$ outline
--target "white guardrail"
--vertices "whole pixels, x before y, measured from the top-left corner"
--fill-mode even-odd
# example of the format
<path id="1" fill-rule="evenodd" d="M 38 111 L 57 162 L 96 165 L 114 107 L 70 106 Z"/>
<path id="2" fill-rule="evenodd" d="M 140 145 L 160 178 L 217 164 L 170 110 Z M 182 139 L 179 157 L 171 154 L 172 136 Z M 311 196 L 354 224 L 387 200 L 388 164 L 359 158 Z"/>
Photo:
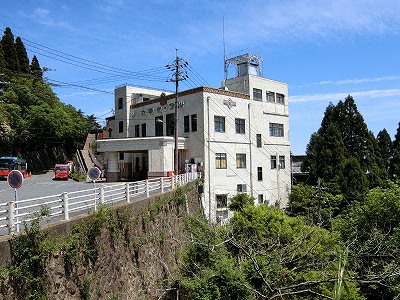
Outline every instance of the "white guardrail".
<path id="1" fill-rule="evenodd" d="M 184 173 L 186 174 L 177 175 L 170 177 L 163 177 L 134 182 L 128 182 L 112 184 L 102 184 L 101 186 L 83 190 L 42 197 L 34 198 L 25 200 L 11 201 L 4 203 L 0 203 L 0 235 L 5 235 L 20 231 L 23 224 L 28 224 L 35 218 L 35 214 L 44 208 L 48 211 L 48 216 L 46 219 L 46 223 L 56 222 L 62 220 L 69 220 L 71 216 L 75 216 L 85 214 L 91 211 L 96 211 L 99 205 L 111 206 L 125 202 L 128 203 L 134 201 L 139 198 L 142 199 L 147 197 L 151 194 L 162 193 L 175 187 L 183 185 L 200 177 L 201 173 Z"/>

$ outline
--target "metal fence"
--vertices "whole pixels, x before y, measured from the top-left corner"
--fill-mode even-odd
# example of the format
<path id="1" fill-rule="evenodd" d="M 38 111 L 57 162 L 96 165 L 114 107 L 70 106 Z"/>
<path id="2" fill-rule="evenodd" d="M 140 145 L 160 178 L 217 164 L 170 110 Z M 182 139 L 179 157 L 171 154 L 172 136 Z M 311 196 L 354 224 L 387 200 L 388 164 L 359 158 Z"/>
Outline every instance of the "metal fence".
<path id="1" fill-rule="evenodd" d="M 66 192 L 56 195 L 41 197 L 18 201 L 10 201 L 7 203 L 0 203 L 0 235 L 6 235 L 15 232 L 20 232 L 22 224 L 29 226 L 30 222 L 36 218 L 41 209 L 45 209 L 47 213 L 46 223 L 49 223 L 64 220 L 68 220 L 73 216 L 85 214 L 95 210 L 101 205 L 111 206 L 124 202 L 128 203 L 140 199 L 148 197 L 152 194 L 161 193 L 200 178 L 200 173 L 187 173 L 179 175 L 150 179 L 141 181 L 111 184 L 102 184 L 101 186 L 73 192 Z"/>

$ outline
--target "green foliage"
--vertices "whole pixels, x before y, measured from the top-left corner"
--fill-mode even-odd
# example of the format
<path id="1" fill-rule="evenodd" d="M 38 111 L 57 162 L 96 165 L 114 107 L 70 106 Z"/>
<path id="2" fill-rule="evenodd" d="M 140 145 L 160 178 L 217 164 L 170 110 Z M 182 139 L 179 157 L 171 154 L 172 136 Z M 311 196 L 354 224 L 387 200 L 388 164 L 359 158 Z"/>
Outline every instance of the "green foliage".
<path id="1" fill-rule="evenodd" d="M 50 87 L 42 78 L 42 70 L 38 60 L 35 55 L 30 66 L 25 47 L 20 37 L 15 40 L 10 28 L 6 28 L 1 44 L 5 69 L 0 72 L 5 74 L 0 79 L 10 82 L 5 87 L 4 93 L 0 94 L 0 153 L 12 155 L 19 155 L 27 159 L 28 165 L 35 171 L 41 171 L 41 168 L 48 169 L 57 162 L 55 157 L 49 154 L 52 149 L 60 149 L 71 159 L 77 148 L 82 147 L 87 134 L 94 124 L 93 116 L 87 117 L 70 105 L 62 104 Z M 32 151 L 44 152 L 44 156 L 49 158 L 49 162 L 37 161 L 30 161 L 29 159 L 43 156 L 38 154 L 32 155 Z M 0 56 L 0 68 L 3 60 Z"/>
<path id="2" fill-rule="evenodd" d="M 6 68 L 12 71 L 19 71 L 19 64 L 17 52 L 15 47 L 14 36 L 10 28 L 8 27 L 7 27 L 4 32 L 1 42 L 4 55 L 4 59 L 6 64 Z"/>
<path id="3" fill-rule="evenodd" d="M 400 175 L 400 122 L 399 122 L 397 131 L 395 136 L 395 140 L 393 141 L 392 150 L 392 157 L 390 161 L 389 172 L 390 177 L 394 179 L 399 179 Z"/>
<path id="4" fill-rule="evenodd" d="M 307 226 L 301 218 L 294 218 L 286 216 L 282 210 L 264 205 L 247 205 L 236 212 L 227 227 L 212 226 L 200 217 L 187 219 L 187 225 L 192 235 L 192 242 L 183 258 L 184 264 L 181 278 L 174 283 L 187 298 L 194 299 L 270 299 L 274 298 L 297 299 L 314 299 L 332 296 L 337 279 L 338 259 L 342 257 L 344 246 L 338 234 L 313 226 Z M 341 288 L 336 290 L 341 292 L 342 299 L 363 299 L 359 292 L 357 284 L 342 277 L 341 285 L 347 287 L 343 292 Z M 345 274 L 354 275 L 350 271 Z"/>
<path id="5" fill-rule="evenodd" d="M 374 285 L 370 284 L 363 287 L 363 290 L 370 299 L 375 299 L 380 298 L 391 299 L 399 295 L 400 285 L 400 280 L 396 273 L 399 268 L 400 254 L 398 247 L 400 243 L 400 187 L 398 183 L 390 183 L 387 188 L 376 188 L 370 191 L 363 201 L 356 203 L 353 209 L 333 222 L 334 229 L 340 232 L 345 243 L 349 245 L 349 265 L 362 276 L 365 276 L 365 281 L 370 278 L 374 278 Z"/>
<path id="6" fill-rule="evenodd" d="M 340 213 L 344 204 L 344 200 L 342 194 L 334 195 L 328 192 L 323 186 L 319 187 L 318 186 L 314 187 L 304 184 L 300 184 L 293 187 L 289 197 L 289 202 L 286 210 L 289 216 L 303 216 L 305 219 L 307 224 L 320 226 L 326 228 L 330 228 L 331 220 Z"/>
<path id="7" fill-rule="evenodd" d="M 377 141 L 381 154 L 382 159 L 386 170 L 388 171 L 389 167 L 389 165 L 392 149 L 392 141 L 390 136 L 386 129 L 383 129 L 378 133 L 377 137 Z"/>
<path id="8" fill-rule="evenodd" d="M 17 37 L 15 41 L 15 47 L 18 59 L 19 65 L 19 70 L 24 73 L 29 73 L 30 70 L 29 65 L 29 61 L 25 46 L 24 45 L 20 37 Z"/>
<path id="9" fill-rule="evenodd" d="M 234 211 L 241 211 L 246 207 L 250 205 L 254 205 L 255 198 L 254 197 L 250 197 L 247 193 L 240 193 L 234 196 L 230 199 L 229 208 L 230 209 Z"/>
<path id="10" fill-rule="evenodd" d="M 8 269 L 10 281 L 17 294 L 19 299 L 45 299 L 45 294 L 46 288 L 43 284 L 45 264 L 44 266 L 45 260 L 51 252 L 52 249 L 45 241 L 48 235 L 47 231 L 41 231 L 39 223 L 43 217 L 48 216 L 49 212 L 47 207 L 42 207 L 40 211 L 35 214 L 30 226 L 24 223 L 24 234 L 16 236 L 10 242 L 12 257 L 11 263 L 9 264 Z"/>
<path id="11" fill-rule="evenodd" d="M 319 178 L 330 188 L 332 193 L 343 193 L 346 199 L 349 203 L 363 196 L 367 189 L 373 187 L 383 184 L 387 177 L 384 161 L 382 159 L 382 153 L 376 140 L 367 127 L 362 116 L 359 112 L 353 98 L 349 96 L 344 101 L 340 101 L 335 107 L 332 103 L 327 108 L 319 130 L 312 135 L 306 151 L 307 156 L 303 165 L 303 169 L 309 171 L 311 183 L 316 184 Z"/>

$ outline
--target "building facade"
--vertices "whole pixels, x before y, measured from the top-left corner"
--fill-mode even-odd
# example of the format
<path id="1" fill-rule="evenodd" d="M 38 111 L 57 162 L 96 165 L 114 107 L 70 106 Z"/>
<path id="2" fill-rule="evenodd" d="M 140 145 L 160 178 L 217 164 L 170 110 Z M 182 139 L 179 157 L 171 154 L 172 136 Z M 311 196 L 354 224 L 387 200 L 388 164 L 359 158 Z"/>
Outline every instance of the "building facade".
<path id="1" fill-rule="evenodd" d="M 178 160 L 179 172 L 200 171 L 204 176 L 204 184 L 203 205 L 205 214 L 213 222 L 223 221 L 229 218 L 231 213 L 227 208 L 230 198 L 238 193 L 245 192 L 254 197 L 256 204 L 266 203 L 282 207 L 286 206 L 291 185 L 288 98 L 288 84 L 260 77 L 259 61 L 250 56 L 238 56 L 233 62 L 237 70 L 236 76 L 224 80 L 220 89 L 208 87 L 200 87 L 178 93 L 178 102 L 173 94 L 164 93 L 160 91 L 126 86 L 115 88 L 115 116 L 109 119 L 108 125 L 110 138 L 97 141 L 97 151 L 104 153 L 107 170 L 107 180 L 116 181 L 122 178 L 133 180 L 170 175 L 174 168 L 174 133 L 175 105 L 178 105 Z"/>

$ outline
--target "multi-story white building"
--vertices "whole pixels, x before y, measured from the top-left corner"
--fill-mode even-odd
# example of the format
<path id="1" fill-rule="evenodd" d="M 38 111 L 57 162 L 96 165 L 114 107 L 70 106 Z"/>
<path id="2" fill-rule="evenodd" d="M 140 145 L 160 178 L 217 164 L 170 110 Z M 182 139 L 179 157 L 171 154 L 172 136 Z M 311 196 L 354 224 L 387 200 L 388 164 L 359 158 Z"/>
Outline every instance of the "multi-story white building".
<path id="1" fill-rule="evenodd" d="M 237 69 L 235 77 L 225 79 L 222 83 L 223 88 L 200 87 L 178 93 L 178 165 L 181 172 L 187 171 L 189 166 L 205 174 L 203 205 L 206 214 L 213 222 L 230 217 L 227 207 L 230 198 L 240 192 L 245 192 L 254 197 L 256 203 L 267 203 L 282 207 L 286 206 L 291 183 L 288 99 L 288 84 L 261 77 L 260 64 L 262 58 L 246 54 L 225 60 L 226 67 L 232 63 Z M 169 175 L 174 169 L 174 145 L 175 95 L 159 91 L 128 86 L 122 86 L 115 89 L 115 116 L 108 120 L 110 139 L 97 141 L 97 151 L 104 153 L 108 181 L 118 181 L 121 177 L 136 180 L 152 177 Z"/>

